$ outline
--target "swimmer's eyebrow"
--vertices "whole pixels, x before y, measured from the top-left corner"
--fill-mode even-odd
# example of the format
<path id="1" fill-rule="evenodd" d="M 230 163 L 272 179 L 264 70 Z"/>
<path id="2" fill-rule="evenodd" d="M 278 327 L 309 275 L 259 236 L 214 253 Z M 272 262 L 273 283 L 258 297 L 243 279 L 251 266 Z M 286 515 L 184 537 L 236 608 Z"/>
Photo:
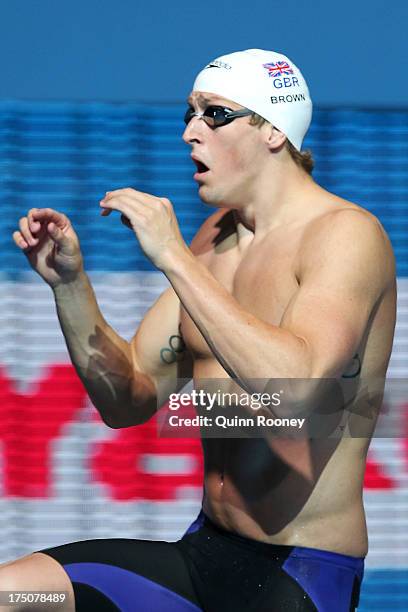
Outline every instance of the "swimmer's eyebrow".
<path id="1" fill-rule="evenodd" d="M 204 104 L 211 104 L 213 101 L 211 99 L 204 97 L 206 96 L 199 95 L 196 99 L 201 105 Z M 192 105 L 193 104 L 193 100 L 191 96 L 189 96 L 187 100 L 188 105 Z"/>

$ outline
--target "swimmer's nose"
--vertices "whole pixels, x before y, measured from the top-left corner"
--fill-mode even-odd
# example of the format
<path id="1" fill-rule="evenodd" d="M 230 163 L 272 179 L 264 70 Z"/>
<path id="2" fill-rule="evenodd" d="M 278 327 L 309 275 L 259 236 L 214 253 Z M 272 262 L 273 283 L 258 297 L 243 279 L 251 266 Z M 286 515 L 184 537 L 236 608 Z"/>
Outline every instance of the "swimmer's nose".
<path id="1" fill-rule="evenodd" d="M 195 116 L 191 118 L 188 124 L 187 124 L 182 137 L 186 144 L 201 143 L 203 139 L 203 129 L 208 128 L 204 121 L 201 120 L 200 117 Z"/>

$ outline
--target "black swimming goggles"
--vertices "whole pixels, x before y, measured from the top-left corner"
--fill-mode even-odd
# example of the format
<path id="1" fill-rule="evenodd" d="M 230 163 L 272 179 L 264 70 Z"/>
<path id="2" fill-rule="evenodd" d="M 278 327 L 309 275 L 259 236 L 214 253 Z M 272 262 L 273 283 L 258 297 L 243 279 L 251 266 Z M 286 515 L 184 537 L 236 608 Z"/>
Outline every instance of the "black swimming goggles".
<path id="1" fill-rule="evenodd" d="M 237 118 L 251 115 L 254 113 L 247 109 L 235 111 L 229 108 L 217 105 L 208 105 L 205 110 L 201 112 L 196 112 L 190 105 L 188 108 L 184 116 L 184 121 L 187 125 L 191 120 L 195 116 L 203 119 L 208 126 L 212 128 L 218 128 L 231 122 Z"/>

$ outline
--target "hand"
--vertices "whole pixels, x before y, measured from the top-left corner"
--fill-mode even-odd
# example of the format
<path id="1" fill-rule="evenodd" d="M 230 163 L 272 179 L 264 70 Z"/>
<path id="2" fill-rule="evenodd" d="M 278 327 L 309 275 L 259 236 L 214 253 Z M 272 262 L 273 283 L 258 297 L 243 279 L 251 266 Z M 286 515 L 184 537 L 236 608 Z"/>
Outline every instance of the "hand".
<path id="1" fill-rule="evenodd" d="M 68 218 L 63 214 L 49 208 L 43 209 L 32 208 L 28 213 L 26 217 L 22 217 L 19 222 L 19 230 L 13 233 L 14 242 L 26 255 L 33 269 L 53 288 L 62 283 L 74 280 L 83 269 L 83 262 L 78 238 Z"/>
<path id="2" fill-rule="evenodd" d="M 171 255 L 184 249 L 188 250 L 180 231 L 176 217 L 171 203 L 168 199 L 156 197 L 130 188 L 126 188 L 108 192 L 99 204 L 103 209 L 101 213 L 104 216 L 109 215 L 115 209 L 122 213 L 122 222 L 134 231 L 145 254 L 157 268 L 164 270 Z"/>

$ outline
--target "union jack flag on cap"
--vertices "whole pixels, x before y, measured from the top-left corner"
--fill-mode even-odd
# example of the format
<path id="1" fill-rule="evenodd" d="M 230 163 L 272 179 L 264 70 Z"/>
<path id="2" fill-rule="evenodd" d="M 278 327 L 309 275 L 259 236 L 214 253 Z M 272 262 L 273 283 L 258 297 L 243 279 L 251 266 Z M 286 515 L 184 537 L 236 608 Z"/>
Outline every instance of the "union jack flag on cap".
<path id="1" fill-rule="evenodd" d="M 268 72 L 270 77 L 276 77 L 282 75 L 286 75 L 293 74 L 293 70 L 287 61 L 278 61 L 274 63 L 267 63 L 262 65 Z"/>
<path id="2" fill-rule="evenodd" d="M 226 54 L 217 58 L 199 72 L 194 82 L 193 91 L 211 93 L 241 105 L 262 117 L 283 133 L 296 149 L 300 151 L 303 139 L 310 124 L 312 113 L 312 104 L 307 84 L 297 65 L 284 54 L 262 49 L 247 49 Z M 225 69 L 209 68 L 212 64 Z M 286 95 L 274 95 L 285 91 Z"/>

